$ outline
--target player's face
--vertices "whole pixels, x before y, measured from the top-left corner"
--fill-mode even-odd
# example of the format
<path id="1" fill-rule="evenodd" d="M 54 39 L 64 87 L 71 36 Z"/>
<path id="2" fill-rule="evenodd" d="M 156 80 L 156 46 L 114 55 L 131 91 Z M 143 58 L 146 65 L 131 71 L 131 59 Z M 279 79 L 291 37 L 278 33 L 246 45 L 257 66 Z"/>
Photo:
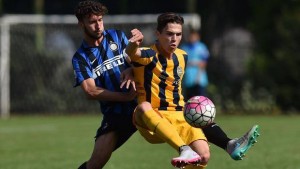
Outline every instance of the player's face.
<path id="1" fill-rule="evenodd" d="M 89 38 L 96 40 L 99 40 L 102 36 L 102 34 L 104 30 L 103 20 L 103 16 L 101 16 L 92 14 L 88 17 L 85 17 L 81 23 L 80 23 L 82 28 L 83 28 L 85 35 L 88 39 Z"/>
<path id="2" fill-rule="evenodd" d="M 189 36 L 189 42 L 193 43 L 198 41 L 200 37 L 199 36 L 197 33 L 191 33 Z"/>
<path id="3" fill-rule="evenodd" d="M 164 29 L 160 32 L 157 31 L 157 36 L 160 47 L 167 54 L 172 54 L 177 48 L 182 38 L 182 25 L 175 23 L 168 23 Z"/>

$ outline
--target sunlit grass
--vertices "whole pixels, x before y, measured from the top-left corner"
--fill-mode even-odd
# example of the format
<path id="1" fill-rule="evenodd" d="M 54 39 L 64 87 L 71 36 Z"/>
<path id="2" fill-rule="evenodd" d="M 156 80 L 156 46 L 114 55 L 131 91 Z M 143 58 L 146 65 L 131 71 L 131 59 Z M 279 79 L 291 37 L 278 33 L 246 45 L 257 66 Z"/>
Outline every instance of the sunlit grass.
<path id="1" fill-rule="evenodd" d="M 76 169 L 83 161 L 88 159 L 92 150 L 94 142 L 93 138 L 101 120 L 101 116 L 43 116 L 39 117 L 35 116 L 26 116 L 22 117 L 13 117 L 8 120 L 0 120 L 0 169 Z M 259 124 L 261 128 L 261 135 L 258 140 L 259 141 L 248 153 L 246 158 L 241 161 L 233 161 L 224 150 L 211 145 L 211 160 L 207 169 L 230 169 L 234 168 L 251 169 L 298 169 L 300 166 L 300 148 L 299 144 L 300 140 L 298 136 L 300 132 L 300 116 L 293 116 L 289 117 L 283 116 L 268 117 L 264 116 L 217 116 L 216 120 L 231 137 L 238 137 L 248 130 L 254 124 Z M 177 155 L 176 151 L 166 144 L 154 145 L 147 143 L 137 132 L 126 144 L 115 152 L 104 169 L 173 169 L 169 161 L 173 156 Z"/>

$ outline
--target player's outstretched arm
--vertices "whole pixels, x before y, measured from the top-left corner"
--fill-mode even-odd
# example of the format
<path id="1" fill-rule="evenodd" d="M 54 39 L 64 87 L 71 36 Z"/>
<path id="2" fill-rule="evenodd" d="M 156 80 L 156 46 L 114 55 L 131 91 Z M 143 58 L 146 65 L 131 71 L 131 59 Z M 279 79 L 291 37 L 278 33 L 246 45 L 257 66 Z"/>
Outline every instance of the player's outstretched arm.
<path id="1" fill-rule="evenodd" d="M 127 46 L 125 52 L 126 50 L 127 55 L 130 57 L 137 56 L 141 56 L 141 52 L 139 48 L 139 47 L 143 40 L 143 35 L 138 29 L 135 29 L 131 30 L 132 37 L 129 40 L 129 42 Z"/>
<path id="2" fill-rule="evenodd" d="M 85 93 L 88 99 L 106 101 L 119 101 L 124 102 L 133 100 L 136 96 L 134 89 L 130 90 L 130 92 L 115 92 L 99 87 L 96 86 L 94 80 L 95 79 L 90 78 L 85 80 L 84 80 L 81 85 L 81 87 Z"/>

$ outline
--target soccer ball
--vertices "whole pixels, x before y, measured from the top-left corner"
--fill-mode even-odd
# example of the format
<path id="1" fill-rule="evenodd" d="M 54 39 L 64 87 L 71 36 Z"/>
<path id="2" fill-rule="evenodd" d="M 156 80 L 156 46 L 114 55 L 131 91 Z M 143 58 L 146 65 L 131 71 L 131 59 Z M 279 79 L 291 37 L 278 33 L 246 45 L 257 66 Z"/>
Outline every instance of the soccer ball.
<path id="1" fill-rule="evenodd" d="M 216 109 L 214 104 L 209 98 L 202 96 L 194 96 L 187 101 L 184 107 L 184 117 L 185 119 L 191 126 L 199 128 L 203 128 L 207 126 L 213 122 L 216 114 Z"/>

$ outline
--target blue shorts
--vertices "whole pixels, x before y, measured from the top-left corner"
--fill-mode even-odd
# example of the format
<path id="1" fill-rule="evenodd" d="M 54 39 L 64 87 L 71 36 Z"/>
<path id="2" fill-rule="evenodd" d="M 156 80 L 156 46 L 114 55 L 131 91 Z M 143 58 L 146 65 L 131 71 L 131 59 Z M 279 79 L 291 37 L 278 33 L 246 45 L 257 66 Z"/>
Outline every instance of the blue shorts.
<path id="1" fill-rule="evenodd" d="M 119 135 L 118 140 L 116 146 L 114 150 L 115 150 L 125 143 L 137 130 L 132 120 L 132 116 L 124 115 L 114 115 L 106 116 L 108 115 L 104 116 L 103 115 L 103 119 L 101 125 L 97 131 L 95 138 L 96 139 L 100 136 L 104 134 L 109 132 L 114 131 Z"/>

